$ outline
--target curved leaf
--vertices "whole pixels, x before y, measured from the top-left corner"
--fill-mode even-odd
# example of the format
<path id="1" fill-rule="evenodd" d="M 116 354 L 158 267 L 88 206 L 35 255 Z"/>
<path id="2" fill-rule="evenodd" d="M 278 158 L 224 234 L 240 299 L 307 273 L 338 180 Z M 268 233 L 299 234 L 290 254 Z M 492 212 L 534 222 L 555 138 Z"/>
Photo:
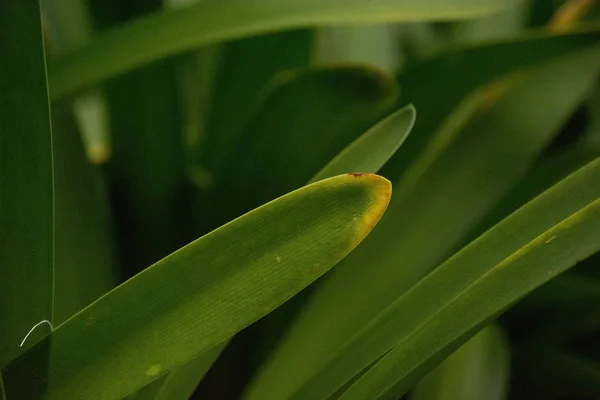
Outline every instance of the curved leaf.
<path id="1" fill-rule="evenodd" d="M 411 131 L 415 121 L 416 113 L 414 106 L 410 105 L 397 111 L 379 122 L 349 145 L 334 158 L 312 178 L 312 182 L 340 174 L 355 171 L 376 173 L 387 162 L 403 143 Z"/>
<path id="2" fill-rule="evenodd" d="M 118 287 L 55 329 L 53 333 L 3 369 L 7 395 L 16 398 L 43 398 L 48 400 L 69 398 L 102 399 L 119 399 L 218 344 L 274 309 L 324 273 L 354 248 L 375 225 L 385 210 L 391 194 L 390 182 L 371 173 L 339 176 L 310 185 L 282 197 L 251 212 L 203 237 L 172 254 Z M 47 366 L 39 362 L 47 358 Z"/>
<path id="3" fill-rule="evenodd" d="M 82 49 L 50 65 L 51 96 L 53 100 L 72 93 L 84 87 L 162 58 L 206 45 L 268 32 L 318 25 L 396 21 L 467 18 L 494 12 L 516 3 L 521 0 L 506 0 L 500 3 L 495 0 L 290 0 L 263 0 L 251 2 L 247 0 L 229 0 L 225 2 L 217 1 L 205 1 L 182 9 L 166 11 L 148 16 L 103 34 Z"/>
<path id="4" fill-rule="evenodd" d="M 0 367 L 21 352 L 20 344 L 31 328 L 42 320 L 53 321 L 53 261 L 54 254 L 53 232 L 54 228 L 52 144 L 44 53 L 39 5 L 37 1 L 1 1 L 0 6 L 0 53 L 3 60 L 0 72 Z M 39 327 L 27 338 L 26 345 L 33 343 L 48 329 Z"/>

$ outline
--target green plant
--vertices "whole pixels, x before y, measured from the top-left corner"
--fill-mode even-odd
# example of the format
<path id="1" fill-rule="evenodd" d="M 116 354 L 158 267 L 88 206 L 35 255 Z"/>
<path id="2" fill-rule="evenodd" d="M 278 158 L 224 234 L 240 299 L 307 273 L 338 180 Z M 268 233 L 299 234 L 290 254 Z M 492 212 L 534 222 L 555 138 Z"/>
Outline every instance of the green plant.
<path id="1" fill-rule="evenodd" d="M 176 0 L 97 0 L 29 1 L 0 1 L 0 321 L 0 400 L 81 399 L 177 400 L 191 398 L 263 400 L 374 399 L 592 399 L 600 397 L 599 311 L 600 197 L 600 28 L 596 1 L 492 0 L 197 0 L 181 6 Z"/>

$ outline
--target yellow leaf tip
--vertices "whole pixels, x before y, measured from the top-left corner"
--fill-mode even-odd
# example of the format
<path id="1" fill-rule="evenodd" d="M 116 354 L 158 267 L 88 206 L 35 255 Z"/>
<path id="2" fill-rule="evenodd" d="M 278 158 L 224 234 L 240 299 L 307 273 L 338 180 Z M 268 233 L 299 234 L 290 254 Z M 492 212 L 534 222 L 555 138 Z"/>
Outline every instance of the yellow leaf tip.
<path id="1" fill-rule="evenodd" d="M 383 215 L 390 201 L 392 192 L 392 185 L 389 180 L 379 175 L 371 173 L 355 173 L 347 174 L 354 179 L 358 179 L 362 180 L 370 186 L 371 198 L 373 202 L 366 213 L 363 216 L 362 223 L 356 237 L 355 244 L 356 245 L 366 237 L 379 221 Z"/>

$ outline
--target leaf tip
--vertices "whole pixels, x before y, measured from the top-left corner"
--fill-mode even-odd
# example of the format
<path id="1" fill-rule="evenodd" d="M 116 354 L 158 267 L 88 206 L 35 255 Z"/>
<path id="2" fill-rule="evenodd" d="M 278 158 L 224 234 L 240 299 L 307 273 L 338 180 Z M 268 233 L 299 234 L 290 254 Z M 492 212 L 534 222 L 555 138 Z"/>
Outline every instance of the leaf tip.
<path id="1" fill-rule="evenodd" d="M 371 173 L 354 172 L 347 174 L 352 179 L 362 180 L 369 188 L 369 205 L 368 210 L 364 212 L 360 227 L 357 232 L 356 245 L 366 237 L 379 221 L 383 215 L 390 201 L 392 192 L 392 185 L 389 180 L 379 175 Z"/>

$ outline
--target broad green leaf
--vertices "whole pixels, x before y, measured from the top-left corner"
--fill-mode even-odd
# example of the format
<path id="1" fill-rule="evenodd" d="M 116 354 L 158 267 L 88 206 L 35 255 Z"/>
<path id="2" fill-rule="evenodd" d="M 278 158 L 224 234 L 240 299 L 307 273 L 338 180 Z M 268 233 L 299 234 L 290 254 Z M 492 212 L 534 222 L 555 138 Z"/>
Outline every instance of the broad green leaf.
<path id="1" fill-rule="evenodd" d="M 411 393 L 410 400 L 504 400 L 508 398 L 509 365 L 509 351 L 508 344 L 500 328 L 496 326 L 488 326 L 468 341 L 424 378 L 414 389 Z"/>
<path id="2" fill-rule="evenodd" d="M 599 51 L 594 47 L 576 52 L 496 82 L 467 99 L 448 119 L 425 150 L 395 184 L 395 194 L 385 216 L 369 238 L 348 257 L 318 287 L 284 339 L 251 385 L 247 395 L 250 400 L 285 399 L 311 377 L 327 358 L 333 356 L 350 337 L 464 243 L 468 236 L 495 204 L 521 177 L 582 99 L 590 82 L 594 80 L 600 64 Z M 558 80 L 554 76 L 567 72 L 574 79 Z"/>
<path id="3" fill-rule="evenodd" d="M 109 210 L 107 192 L 97 167 L 90 164 L 86 156 L 84 147 L 72 115 L 69 111 L 67 103 L 55 106 L 52 111 L 54 164 L 55 180 L 55 285 L 56 290 L 54 308 L 55 323 L 60 324 L 120 283 L 120 274 L 115 252 L 115 234 L 112 224 L 112 216 Z"/>
<path id="4" fill-rule="evenodd" d="M 600 42 L 600 27 L 595 25 L 581 31 L 558 34 L 551 34 L 546 30 L 533 32 L 517 39 L 511 39 L 447 50 L 443 53 L 409 67 L 399 75 L 398 81 L 402 90 L 402 98 L 413 103 L 421 115 L 426 116 L 415 126 L 414 131 L 383 171 L 384 175 L 395 180 L 418 157 L 431 140 L 433 136 L 456 105 L 474 90 L 492 80 L 521 69 L 534 66 L 596 43 Z"/>
<path id="5" fill-rule="evenodd" d="M 393 79 L 377 70 L 354 66 L 344 66 L 301 70 L 282 75 L 265 90 L 250 116 L 239 127 L 242 132 L 234 134 L 238 139 L 218 170 L 214 170 L 214 188 L 202 200 L 204 205 L 194 207 L 203 214 L 198 218 L 212 229 L 274 198 L 304 185 L 329 161 L 379 119 L 394 102 L 397 95 L 397 87 Z"/>
<path id="6" fill-rule="evenodd" d="M 355 399 L 377 399 L 392 387 L 398 396 L 410 389 L 417 379 L 442 360 L 486 323 L 529 292 L 576 264 L 579 260 L 600 250 L 600 187 L 596 183 L 600 177 L 600 159 L 596 159 L 514 213 L 449 259 L 392 304 L 359 332 L 340 351 L 315 373 L 311 381 L 295 394 L 294 399 L 316 399 L 323 398 L 382 356 L 378 362 L 358 379 L 340 398 L 344 400 Z"/>
<path id="7" fill-rule="evenodd" d="M 375 225 L 385 210 L 391 194 L 391 185 L 386 179 L 370 174 L 339 176 L 310 185 L 286 195 L 247 214 L 203 237 L 172 254 L 115 289 L 55 329 L 52 334 L 3 369 L 7 395 L 16 398 L 73 399 L 120 399 L 169 371 L 217 345 L 280 305 L 325 272 L 353 249 Z"/>
<path id="8" fill-rule="evenodd" d="M 53 197 L 52 144 L 44 54 L 39 5 L 37 1 L 1 1 L 0 6 L 0 52 L 3 60 L 0 72 L 0 367 L 21 352 L 20 344 L 31 328 L 42 320 L 53 321 L 53 226 L 54 222 Z M 43 333 L 47 333 L 47 327 L 41 327 L 28 337 L 25 347 L 35 342 Z"/>
<path id="9" fill-rule="evenodd" d="M 230 0 L 226 2 L 204 1 L 183 9 L 163 11 L 140 19 L 105 33 L 82 49 L 50 65 L 51 96 L 53 100 L 68 95 L 82 88 L 159 59 L 207 45 L 269 32 L 312 26 L 357 23 L 468 18 L 495 12 L 521 0 L 508 0 L 501 3 L 493 0 L 422 0 L 417 2 L 410 0 L 262 0 L 250 3 L 246 0 Z"/>
<path id="10" fill-rule="evenodd" d="M 409 134 L 415 122 L 416 112 L 414 106 L 410 105 L 397 111 L 384 119 L 371 128 L 343 150 L 312 178 L 312 182 L 344 173 L 349 173 L 355 171 L 376 173 L 390 158 L 398 149 Z"/>

